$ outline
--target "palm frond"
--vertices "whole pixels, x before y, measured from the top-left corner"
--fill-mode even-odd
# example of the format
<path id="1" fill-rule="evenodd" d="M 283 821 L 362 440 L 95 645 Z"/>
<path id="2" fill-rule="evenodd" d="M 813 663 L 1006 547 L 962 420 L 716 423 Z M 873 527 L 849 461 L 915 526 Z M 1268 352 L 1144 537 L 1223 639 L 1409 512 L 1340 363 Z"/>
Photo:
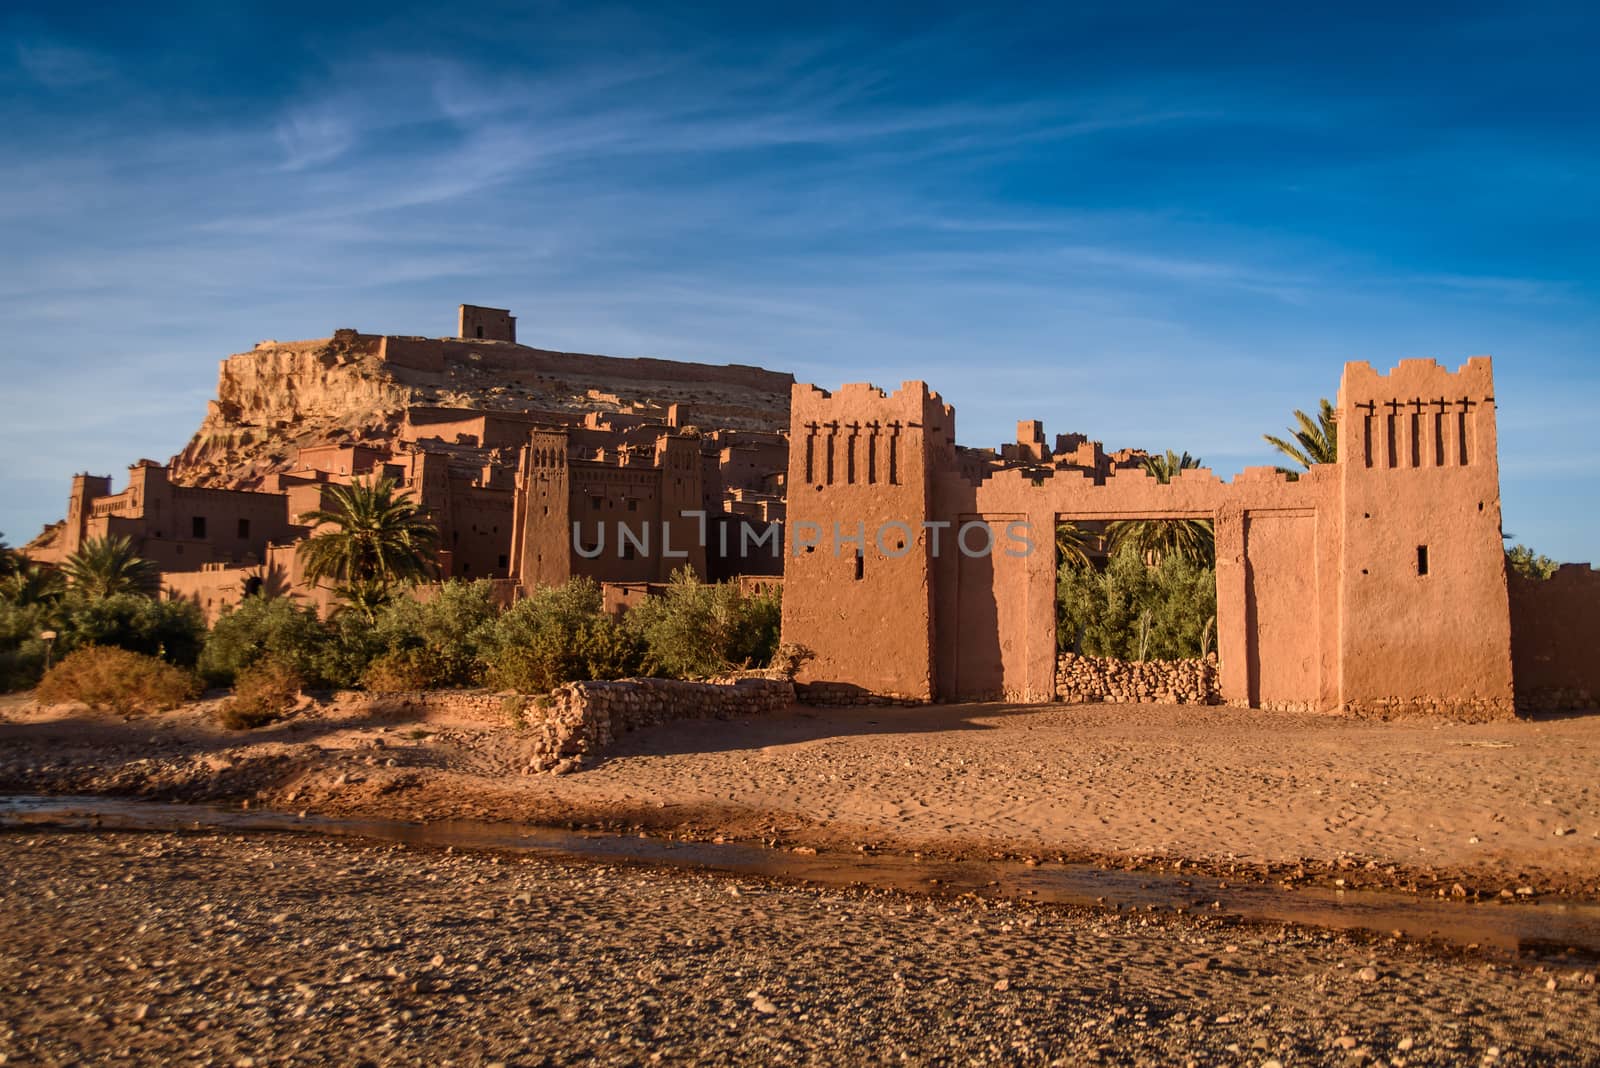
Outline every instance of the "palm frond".
<path id="1" fill-rule="evenodd" d="M 1337 462 L 1337 418 L 1332 403 L 1326 398 L 1320 398 L 1317 416 L 1312 416 L 1301 410 L 1295 410 L 1293 414 L 1299 430 L 1291 429 L 1289 439 L 1271 435 L 1263 435 L 1264 440 L 1308 470 L 1314 465 Z"/>

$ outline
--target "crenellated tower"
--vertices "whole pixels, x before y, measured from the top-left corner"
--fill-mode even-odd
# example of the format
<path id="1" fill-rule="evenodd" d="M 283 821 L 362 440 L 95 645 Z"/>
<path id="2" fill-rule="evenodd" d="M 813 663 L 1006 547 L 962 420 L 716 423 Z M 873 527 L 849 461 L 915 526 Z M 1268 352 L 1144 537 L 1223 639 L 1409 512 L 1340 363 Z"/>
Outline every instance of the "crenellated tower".
<path id="1" fill-rule="evenodd" d="M 1352 711 L 1386 714 L 1392 711 L 1437 710 L 1470 715 L 1510 712 L 1512 697 L 1510 638 L 1500 504 L 1492 362 L 1476 356 L 1454 373 L 1430 359 L 1405 360 L 1382 376 L 1366 363 L 1346 363 L 1339 395 L 1339 463 L 1342 495 L 1340 591 L 1340 705 Z"/>
<path id="2" fill-rule="evenodd" d="M 890 395 L 868 384 L 849 384 L 834 393 L 799 384 L 792 390 L 787 547 L 783 612 L 785 637 L 808 646 L 817 656 L 802 669 L 800 682 L 843 682 L 876 694 L 927 701 L 935 694 L 929 530 L 931 479 L 937 465 L 954 462 L 954 411 L 920 381 L 910 381 Z"/>

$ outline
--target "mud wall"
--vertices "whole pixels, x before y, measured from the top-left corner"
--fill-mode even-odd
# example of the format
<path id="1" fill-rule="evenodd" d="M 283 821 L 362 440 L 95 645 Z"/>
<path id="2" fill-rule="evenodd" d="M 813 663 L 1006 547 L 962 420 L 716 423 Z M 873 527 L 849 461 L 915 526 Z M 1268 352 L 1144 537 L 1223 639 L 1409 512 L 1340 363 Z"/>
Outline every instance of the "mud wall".
<path id="1" fill-rule="evenodd" d="M 1585 564 L 1564 565 L 1548 580 L 1531 579 L 1515 573 L 1509 575 L 1511 642 L 1516 703 L 1519 711 L 1591 708 L 1600 706 L 1600 602 L 1600 573 Z"/>

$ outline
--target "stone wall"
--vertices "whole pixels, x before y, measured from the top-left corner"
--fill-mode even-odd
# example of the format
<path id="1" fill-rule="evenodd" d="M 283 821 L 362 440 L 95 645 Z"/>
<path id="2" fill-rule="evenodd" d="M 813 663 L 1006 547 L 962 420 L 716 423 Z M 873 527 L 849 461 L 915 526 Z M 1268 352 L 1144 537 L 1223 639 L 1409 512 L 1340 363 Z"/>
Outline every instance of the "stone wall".
<path id="1" fill-rule="evenodd" d="M 854 684 L 830 682 L 815 682 L 795 685 L 796 699 L 803 704 L 821 706 L 913 706 L 930 703 L 925 699 L 906 695 L 876 693 Z"/>
<path id="2" fill-rule="evenodd" d="M 1127 661 L 1111 658 L 1062 653 L 1057 660 L 1056 699 L 1067 702 L 1218 704 L 1222 700 L 1218 680 L 1218 665 L 1214 654 L 1199 660 L 1177 660 Z"/>
<path id="3" fill-rule="evenodd" d="M 527 770 L 563 773 L 595 761 L 621 735 L 632 730 L 680 719 L 730 719 L 776 712 L 794 703 L 794 686 L 785 680 L 745 678 L 728 685 L 659 679 L 637 679 L 606 682 L 576 682 L 559 687 L 549 696 L 547 708 L 530 699 L 524 713 L 527 728 L 536 738 L 536 748 Z"/>
<path id="4" fill-rule="evenodd" d="M 365 701 L 372 713 L 421 718 L 436 723 L 505 725 L 524 731 L 528 761 L 524 771 L 566 773 L 595 762 L 620 735 L 636 729 L 680 719 L 732 719 L 781 711 L 795 702 L 795 688 L 787 679 L 757 676 L 722 682 L 693 682 L 663 679 L 570 682 L 543 696 L 482 691 L 340 692 L 337 699 Z"/>

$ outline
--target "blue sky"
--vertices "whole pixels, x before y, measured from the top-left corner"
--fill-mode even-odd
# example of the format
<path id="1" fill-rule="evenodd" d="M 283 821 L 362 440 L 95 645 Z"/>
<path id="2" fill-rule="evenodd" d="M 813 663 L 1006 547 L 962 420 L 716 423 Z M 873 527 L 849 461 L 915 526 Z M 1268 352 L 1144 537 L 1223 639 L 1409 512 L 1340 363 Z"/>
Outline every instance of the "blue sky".
<path id="1" fill-rule="evenodd" d="M 1274 458 L 1259 437 L 1336 390 L 1343 361 L 1496 356 L 1505 528 L 1550 556 L 1600 561 L 1600 467 L 1588 453 L 1600 383 L 1600 110 L 1593 71 L 1600 21 L 1581 7 L 1343 5 L 1335 14 L 1174 3 L 1019 9 L 812 5 L 788 16 L 763 5 L 385 6 L 360 15 L 289 4 L 79 7 L 11 2 L 0 16 L 0 343 L 7 401 L 0 425 L 0 533 L 18 545 L 63 512 L 69 476 L 176 453 L 201 420 L 220 358 L 265 338 L 320 337 L 343 325 L 371 332 L 448 334 L 460 301 L 513 307 L 523 341 L 552 348 L 763 364 L 820 384 L 924 378 L 956 406 L 963 443 L 997 444 L 1025 417 L 1123 446 L 1188 449 L 1226 476 Z"/>

